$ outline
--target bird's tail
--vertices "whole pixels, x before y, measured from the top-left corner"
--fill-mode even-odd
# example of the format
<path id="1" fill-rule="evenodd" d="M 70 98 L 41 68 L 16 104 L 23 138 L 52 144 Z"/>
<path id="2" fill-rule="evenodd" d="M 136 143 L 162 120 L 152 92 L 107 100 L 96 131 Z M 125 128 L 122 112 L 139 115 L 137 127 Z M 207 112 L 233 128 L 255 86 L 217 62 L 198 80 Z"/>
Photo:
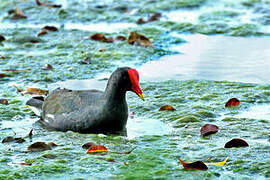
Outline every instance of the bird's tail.
<path id="1" fill-rule="evenodd" d="M 26 102 L 26 106 L 27 104 L 36 115 L 41 116 L 43 101 L 44 103 L 44 97 L 42 96 L 36 96 L 38 97 L 33 97 Z"/>

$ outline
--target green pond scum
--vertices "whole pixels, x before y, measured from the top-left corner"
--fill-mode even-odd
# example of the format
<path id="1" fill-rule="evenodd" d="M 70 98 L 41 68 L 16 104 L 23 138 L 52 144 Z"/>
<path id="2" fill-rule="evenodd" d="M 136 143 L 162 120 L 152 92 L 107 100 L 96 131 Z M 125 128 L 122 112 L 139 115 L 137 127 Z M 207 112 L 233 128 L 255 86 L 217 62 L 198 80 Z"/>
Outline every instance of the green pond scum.
<path id="1" fill-rule="evenodd" d="M 182 81 L 142 82 L 141 86 L 147 101 L 141 102 L 133 93 L 128 93 L 127 97 L 130 111 L 135 113 L 135 119 L 143 117 L 147 127 L 147 119 L 154 119 L 171 127 L 168 133 L 157 135 L 147 135 L 141 134 L 133 139 L 118 135 L 82 134 L 71 132 L 60 132 L 50 131 L 44 128 L 37 122 L 38 118 L 33 113 L 25 104 L 30 95 L 20 95 L 13 84 L 20 88 L 35 87 L 47 89 L 49 84 L 70 79 L 93 79 L 101 73 L 110 73 L 119 66 L 125 65 L 138 67 L 149 61 L 156 60 L 165 55 L 170 55 L 178 53 L 170 47 L 186 43 L 184 39 L 173 36 L 171 32 L 184 33 L 221 34 L 235 36 L 254 36 L 270 34 L 263 28 L 269 24 L 270 0 L 213 1 L 201 0 L 164 0 L 158 1 L 148 0 L 144 1 L 138 0 L 87 1 L 65 0 L 52 1 L 42 0 L 45 4 L 61 4 L 61 8 L 38 6 L 34 0 L 2 0 L 0 4 L 0 34 L 4 36 L 6 40 L 0 43 L 0 73 L 5 73 L 5 77 L 0 77 L 0 98 L 8 99 L 9 105 L 0 104 L 0 140 L 8 136 L 23 137 L 26 141 L 22 143 L 0 143 L 0 179 L 138 179 L 265 179 L 270 178 L 270 160 L 269 156 L 270 146 L 270 118 L 250 118 L 237 116 L 244 111 L 248 111 L 255 106 L 269 106 L 270 100 L 270 84 L 254 84 L 222 81 L 192 80 Z M 105 33 L 105 37 L 125 36 L 127 39 L 131 31 L 136 31 L 150 39 L 155 48 L 129 45 L 127 40 L 108 43 L 90 40 L 89 36 L 98 33 Z M 209 165 L 207 171 L 195 171 L 185 170 L 178 161 L 178 156 L 185 161 L 221 162 L 227 157 L 230 158 L 224 166 L 217 166 Z M 132 153 L 126 154 L 108 153 L 102 156 L 87 154 L 82 145 L 88 142 L 105 145 L 110 151 L 125 152 L 136 147 Z M 58 146 L 50 150 L 39 152 L 27 152 L 27 147 L 36 141 L 55 142 Z M 181 17 L 181 12 L 192 11 L 197 16 L 197 20 L 175 21 L 171 19 L 168 14 L 174 11 Z M 250 147 L 225 149 L 224 144 L 233 138 L 244 138 L 248 143 Z M 200 136 L 200 129 L 206 122 L 219 126 L 219 132 L 210 136 L 204 137 Z M 99 27 L 99 23 L 106 23 L 111 24 L 120 23 L 118 30 L 105 29 L 102 25 L 100 29 L 86 30 L 75 25 L 93 24 Z M 140 25 L 136 24 L 139 18 L 146 18 L 156 12 L 162 13 L 162 19 Z M 55 25 L 59 30 L 39 37 L 36 36 L 44 25 Z M 241 103 L 240 107 L 224 108 L 226 101 L 234 97 L 239 99 Z M 28 18 L 12 20 L 15 8 L 20 8 Z M 167 104 L 171 105 L 177 110 L 173 111 L 159 111 L 160 107 Z M 251 18 L 246 22 L 241 20 L 247 17 L 244 11 L 257 14 L 256 18 Z M 53 70 L 42 70 L 45 63 L 53 66 Z M 216 5 L 220 5 L 226 9 L 210 9 Z M 121 28 L 121 23 L 128 23 L 129 27 Z M 80 63 L 88 58 L 90 59 L 89 64 Z M 15 69 L 20 71 L 1 71 L 4 69 Z M 33 135 L 30 139 L 28 135 L 33 127 Z M 67 28 L 68 23 L 74 24 L 73 28 Z M 31 163 L 31 165 L 21 165 L 20 162 Z M 211 11 L 204 11 L 208 6 Z M 129 121 L 135 120 L 130 117 Z"/>

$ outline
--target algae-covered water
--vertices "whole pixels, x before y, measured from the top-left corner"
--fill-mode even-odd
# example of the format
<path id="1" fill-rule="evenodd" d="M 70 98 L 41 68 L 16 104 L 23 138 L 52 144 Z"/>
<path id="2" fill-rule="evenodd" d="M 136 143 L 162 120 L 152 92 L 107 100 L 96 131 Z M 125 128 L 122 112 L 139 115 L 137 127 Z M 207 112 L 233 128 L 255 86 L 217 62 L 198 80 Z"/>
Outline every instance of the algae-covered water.
<path id="1" fill-rule="evenodd" d="M 40 1 L 49 4 L 61 4 L 61 8 L 38 6 L 33 0 L 2 0 L 0 4 L 0 34 L 7 40 L 0 42 L 0 73 L 6 73 L 0 77 L 0 99 L 8 99 L 9 105 L 0 104 L 0 139 L 10 136 L 17 137 L 25 137 L 25 143 L 0 143 L 0 179 L 266 179 L 270 178 L 270 82 L 269 78 L 270 68 L 270 0 L 229 0 L 209 1 L 205 0 L 155 1 L 150 0 L 142 1 L 132 0 L 107 1 L 76 0 Z M 119 66 L 129 66 L 136 67 L 140 74 L 141 86 L 147 101 L 142 101 L 133 93 L 128 93 L 127 98 L 130 112 L 134 114 L 128 118 L 127 135 L 82 134 L 71 132 L 57 132 L 47 130 L 38 123 L 38 118 L 24 103 L 32 96 L 19 94 L 13 84 L 20 88 L 35 87 L 51 90 L 58 86 L 74 89 L 103 88 L 110 73 Z M 154 47 L 133 46 L 124 41 L 109 43 L 95 41 L 85 38 L 100 32 L 112 37 L 120 35 L 127 37 L 132 30 L 149 37 Z M 185 170 L 178 161 L 178 157 L 186 161 L 220 162 L 229 157 L 227 163 L 223 166 L 208 165 L 208 171 L 199 171 Z M 125 152 L 135 148 L 130 154 L 109 153 L 105 155 L 88 155 L 82 145 L 88 142 L 105 145 L 110 151 Z M 52 142 L 59 145 L 51 150 L 39 152 L 27 152 L 27 147 L 37 141 Z M 219 126 L 219 132 L 207 137 L 200 136 L 200 129 L 206 122 Z M 224 144 L 233 138 L 241 138 L 247 141 L 250 147 L 225 149 Z M 140 17 L 145 19 L 157 12 L 163 14 L 160 20 L 142 24 L 135 24 Z M 44 25 L 52 25 L 58 28 L 58 32 L 51 32 L 38 38 L 37 34 Z M 225 103 L 231 98 L 238 98 L 241 102 L 240 106 L 232 108 L 224 108 Z M 13 20 L 14 11 L 18 6 L 28 18 Z M 167 104 L 172 105 L 177 111 L 159 111 L 160 107 Z M 51 64 L 54 70 L 42 70 L 44 64 Z M 80 63 L 87 58 L 91 60 L 89 64 Z M 29 139 L 28 134 L 33 128 L 33 136 Z M 20 71 L 5 71 L 5 69 L 15 69 Z M 24 165 L 19 162 L 31 163 L 31 165 Z"/>

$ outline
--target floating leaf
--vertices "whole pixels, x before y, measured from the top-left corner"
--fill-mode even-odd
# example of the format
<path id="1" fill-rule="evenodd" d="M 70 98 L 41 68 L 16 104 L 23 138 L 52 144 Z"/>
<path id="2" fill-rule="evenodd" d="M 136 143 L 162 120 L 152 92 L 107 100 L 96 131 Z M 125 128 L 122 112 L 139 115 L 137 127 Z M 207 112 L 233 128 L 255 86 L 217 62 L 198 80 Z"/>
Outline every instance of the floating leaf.
<path id="1" fill-rule="evenodd" d="M 169 105 L 165 105 L 161 107 L 160 107 L 159 111 L 165 111 L 163 110 L 171 111 L 175 111 L 176 110 L 173 106 Z"/>
<path id="2" fill-rule="evenodd" d="M 153 47 L 153 45 L 148 38 L 136 32 L 130 32 L 130 35 L 128 39 L 128 43 L 133 45 L 148 46 Z"/>
<path id="3" fill-rule="evenodd" d="M 89 142 L 85 143 L 82 147 L 84 149 L 89 149 L 92 145 L 96 145 L 95 144 L 91 142 Z"/>
<path id="4" fill-rule="evenodd" d="M 47 34 L 49 32 L 47 30 L 41 29 L 40 32 L 38 32 L 37 36 L 41 36 Z"/>
<path id="5" fill-rule="evenodd" d="M 105 50 L 105 48 L 101 48 L 97 51 L 102 52 L 106 51 Z"/>
<path id="6" fill-rule="evenodd" d="M 15 19 L 13 20 L 18 19 L 24 19 L 28 17 L 23 13 L 21 9 L 17 8 L 16 8 L 15 12 L 11 19 Z"/>
<path id="7" fill-rule="evenodd" d="M 29 68 L 27 69 L 2 69 L 2 71 L 8 71 L 12 72 L 19 71 L 29 71 L 33 69 Z"/>
<path id="8" fill-rule="evenodd" d="M 5 41 L 6 40 L 4 36 L 0 34 L 0 42 Z"/>
<path id="9" fill-rule="evenodd" d="M 125 41 L 126 39 L 126 37 L 122 36 L 118 36 L 114 39 L 117 41 Z"/>
<path id="10" fill-rule="evenodd" d="M 42 29 L 50 31 L 55 31 L 53 32 L 59 31 L 57 30 L 59 29 L 54 26 L 44 26 Z"/>
<path id="11" fill-rule="evenodd" d="M 239 138 L 235 138 L 231 140 L 226 143 L 224 147 L 226 148 L 239 147 L 248 147 L 249 146 L 247 142 L 244 140 Z"/>
<path id="12" fill-rule="evenodd" d="M 143 19 L 144 18 L 139 18 L 136 23 L 139 24 L 144 24 L 148 22 Z"/>
<path id="13" fill-rule="evenodd" d="M 49 64 L 45 64 L 41 69 L 46 70 L 53 70 L 53 66 Z"/>
<path id="14" fill-rule="evenodd" d="M 155 13 L 149 17 L 148 20 L 144 20 L 143 18 L 139 18 L 137 21 L 137 24 L 144 24 L 148 22 L 156 21 L 160 19 L 162 14 L 160 13 Z"/>
<path id="15" fill-rule="evenodd" d="M 179 158 L 178 159 L 178 160 L 182 165 L 185 169 L 198 170 L 207 170 L 208 168 L 202 161 L 198 161 L 191 163 L 187 163 L 183 161 Z"/>
<path id="16" fill-rule="evenodd" d="M 14 164 L 25 165 L 30 165 L 28 166 L 32 165 L 32 163 L 22 162 L 14 162 Z"/>
<path id="17" fill-rule="evenodd" d="M 8 105 L 8 100 L 6 99 L 0 99 L 0 104 Z"/>
<path id="18" fill-rule="evenodd" d="M 59 5 L 53 4 L 48 4 L 42 3 L 38 0 L 36 0 L 36 4 L 39 6 L 43 6 L 56 8 L 60 8 L 63 6 Z"/>
<path id="19" fill-rule="evenodd" d="M 219 129 L 218 126 L 211 124 L 205 124 L 200 130 L 200 134 L 203 136 L 207 136 L 215 133 L 218 132 Z"/>
<path id="20" fill-rule="evenodd" d="M 102 41 L 103 42 L 112 43 L 113 41 L 114 40 L 110 37 L 108 38 L 107 39 L 103 33 L 97 33 L 91 36 L 90 37 L 91 40 Z"/>
<path id="21" fill-rule="evenodd" d="M 32 152 L 41 151 L 50 150 L 52 149 L 50 145 L 49 145 L 44 142 L 36 142 L 32 144 L 27 148 L 27 150 Z"/>
<path id="22" fill-rule="evenodd" d="M 225 105 L 225 107 L 235 107 L 240 105 L 240 101 L 236 98 L 231 98 L 233 99 L 228 100 Z"/>
<path id="23" fill-rule="evenodd" d="M 49 91 L 47 90 L 45 90 L 37 88 L 26 88 L 26 91 L 22 92 L 24 94 L 39 95 L 48 95 L 49 93 Z"/>
<path id="24" fill-rule="evenodd" d="M 216 162 L 204 163 L 207 165 L 211 165 L 224 166 L 226 163 L 229 157 L 225 157 L 227 158 L 223 161 L 221 162 Z"/>
<path id="25" fill-rule="evenodd" d="M 20 137 L 15 138 L 10 136 L 7 137 L 2 140 L 2 143 L 7 143 L 11 142 L 20 143 L 25 142 L 24 138 Z"/>
<path id="26" fill-rule="evenodd" d="M 80 64 L 91 64 L 91 59 L 88 57 L 86 58 L 82 61 L 80 61 Z"/>
<path id="27" fill-rule="evenodd" d="M 94 145 L 91 145 L 87 152 L 88 153 L 97 153 L 104 152 L 108 152 L 108 150 L 105 146 L 101 145 L 97 145 L 93 144 Z"/>

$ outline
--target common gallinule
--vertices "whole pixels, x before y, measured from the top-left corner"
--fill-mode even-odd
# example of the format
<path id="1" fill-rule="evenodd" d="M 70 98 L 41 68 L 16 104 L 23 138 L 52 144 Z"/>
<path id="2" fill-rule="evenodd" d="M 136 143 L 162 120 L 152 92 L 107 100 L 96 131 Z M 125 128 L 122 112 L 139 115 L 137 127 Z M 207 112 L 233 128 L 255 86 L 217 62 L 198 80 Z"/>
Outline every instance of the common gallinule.
<path id="1" fill-rule="evenodd" d="M 131 91 L 135 92 L 144 101 L 144 96 L 139 85 L 139 75 L 136 69 L 134 69 L 127 67 L 122 67 L 115 70 L 109 78 L 105 92 L 97 90 L 71 90 L 58 88 L 53 91 L 43 100 L 30 99 L 26 104 L 38 108 L 42 108 L 41 118 L 41 122 L 51 129 L 62 131 L 67 131 L 69 130 L 82 133 L 113 133 L 125 129 L 128 116 L 128 108 L 126 100 L 126 92 Z"/>

